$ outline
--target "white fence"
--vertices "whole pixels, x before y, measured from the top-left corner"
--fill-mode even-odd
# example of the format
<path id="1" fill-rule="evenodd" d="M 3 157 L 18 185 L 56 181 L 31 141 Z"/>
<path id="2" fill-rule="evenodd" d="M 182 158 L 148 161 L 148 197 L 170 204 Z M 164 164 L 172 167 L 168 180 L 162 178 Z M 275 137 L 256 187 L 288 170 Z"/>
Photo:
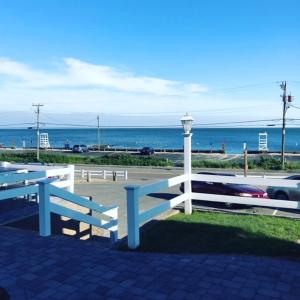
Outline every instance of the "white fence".
<path id="1" fill-rule="evenodd" d="M 105 206 L 98 204 L 57 186 L 56 181 L 58 180 L 57 176 L 58 172 L 50 172 L 51 175 L 55 175 L 55 178 L 48 179 L 45 170 L 41 171 L 24 172 L 20 173 L 18 171 L 8 170 L 5 172 L 0 172 L 0 184 L 8 184 L 8 188 L 0 191 L 0 201 L 9 199 L 12 201 L 17 197 L 35 194 L 39 196 L 39 230 L 41 236 L 47 236 L 51 235 L 51 212 L 82 222 L 108 230 L 110 233 L 111 242 L 116 242 L 118 238 L 118 206 Z M 51 200 L 51 196 L 57 197 L 69 202 L 96 212 L 102 214 L 96 217 L 92 215 L 88 215 L 79 211 L 67 207 Z M 24 184 L 24 182 L 30 182 L 30 184 Z"/>
<path id="2" fill-rule="evenodd" d="M 214 182 L 240 184 L 246 184 L 260 186 L 287 187 L 300 189 L 300 181 L 275 178 L 271 178 L 241 177 L 197 174 L 191 174 L 189 175 L 184 175 L 161 181 L 153 184 L 141 186 L 128 186 L 124 188 L 127 190 L 127 211 L 128 233 L 128 247 L 134 249 L 138 247 L 140 243 L 140 225 L 152 219 L 156 216 L 168 210 L 177 205 L 190 199 L 229 203 L 251 205 L 269 207 L 295 209 L 300 210 L 300 201 L 278 200 L 272 199 L 248 197 L 232 196 L 211 194 L 190 192 L 191 193 L 186 192 L 172 199 L 150 209 L 142 212 L 139 211 L 139 202 L 140 198 L 151 193 L 171 187 L 185 182 L 196 181 Z"/>
<path id="3" fill-rule="evenodd" d="M 55 178 L 59 179 L 53 184 L 58 187 L 65 188 L 69 191 L 73 193 L 74 191 L 74 165 L 61 166 L 57 165 L 49 166 L 51 165 L 33 164 L 15 164 L 7 162 L 0 162 L 1 166 L 3 167 L 16 169 L 20 170 L 17 172 L 34 172 L 32 171 L 39 172 L 45 172 L 45 178 Z"/>
<path id="4" fill-rule="evenodd" d="M 114 180 L 118 180 L 118 178 L 120 178 L 126 181 L 128 180 L 128 171 L 126 170 L 116 170 L 118 171 L 110 170 L 87 170 L 81 169 L 83 170 L 76 170 L 75 172 L 81 176 L 81 179 L 85 179 L 89 182 L 91 182 L 93 177 L 100 178 L 105 180 L 109 178 L 111 178 Z"/>

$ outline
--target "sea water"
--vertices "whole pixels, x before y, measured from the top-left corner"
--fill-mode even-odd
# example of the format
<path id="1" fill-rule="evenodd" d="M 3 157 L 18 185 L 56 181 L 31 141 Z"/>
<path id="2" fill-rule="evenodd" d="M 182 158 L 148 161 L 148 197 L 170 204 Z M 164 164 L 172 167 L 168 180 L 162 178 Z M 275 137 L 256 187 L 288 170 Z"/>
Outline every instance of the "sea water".
<path id="1" fill-rule="evenodd" d="M 270 151 L 280 151 L 281 147 L 281 128 L 193 128 L 192 148 L 204 150 L 220 150 L 224 144 L 227 153 L 241 153 L 243 148 L 243 143 L 246 142 L 249 150 L 258 150 L 258 136 L 260 132 L 268 132 L 268 147 Z M 149 146 L 156 148 L 169 149 L 182 149 L 183 145 L 183 134 L 182 128 L 100 128 L 100 144 L 119 148 L 123 147 L 134 148 Z M 71 146 L 75 144 L 85 144 L 89 146 L 97 144 L 97 128 L 93 129 L 44 129 L 40 131 L 48 133 L 51 147 L 63 147 L 67 142 Z M 36 129 L 0 129 L 0 143 L 8 147 L 14 146 L 19 147 L 36 147 Z M 286 151 L 300 151 L 300 128 L 288 128 L 286 131 Z"/>

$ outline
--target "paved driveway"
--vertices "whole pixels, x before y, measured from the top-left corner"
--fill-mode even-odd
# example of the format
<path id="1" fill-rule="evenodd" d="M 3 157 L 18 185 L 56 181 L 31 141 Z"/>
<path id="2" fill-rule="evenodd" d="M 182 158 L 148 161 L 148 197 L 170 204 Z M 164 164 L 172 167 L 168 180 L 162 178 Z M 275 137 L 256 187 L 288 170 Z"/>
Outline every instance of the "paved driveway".
<path id="1" fill-rule="evenodd" d="M 149 168 L 139 167 L 130 167 L 128 170 L 128 175 L 129 179 L 127 182 L 121 179 L 117 182 L 113 182 L 112 179 L 102 180 L 97 179 L 88 184 L 85 180 L 79 180 L 79 174 L 77 174 L 77 181 L 74 191 L 82 195 L 93 196 L 93 200 L 104 205 L 119 205 L 120 227 L 120 236 L 126 235 L 127 229 L 127 225 L 126 192 L 123 186 L 134 184 L 140 185 L 147 184 L 160 180 L 170 178 L 182 174 L 182 169 Z M 193 201 L 193 205 L 194 209 L 203 210 L 241 213 L 254 214 L 274 215 L 287 217 L 300 218 L 300 213 L 293 210 L 256 207 L 236 206 L 232 209 L 226 209 L 222 203 L 217 203 L 198 201 Z M 140 210 L 146 210 L 179 194 L 179 187 L 175 185 L 175 187 L 155 193 L 150 196 L 144 197 L 140 202 Z M 77 166 L 77 170 L 85 169 L 86 170 L 124 170 L 124 167 L 110 167 L 88 166 Z"/>

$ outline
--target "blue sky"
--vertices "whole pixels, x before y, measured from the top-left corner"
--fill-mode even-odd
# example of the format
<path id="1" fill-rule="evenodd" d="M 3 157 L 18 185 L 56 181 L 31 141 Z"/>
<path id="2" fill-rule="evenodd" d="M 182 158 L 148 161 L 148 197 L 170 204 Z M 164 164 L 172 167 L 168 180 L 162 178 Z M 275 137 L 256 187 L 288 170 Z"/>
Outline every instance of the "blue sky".
<path id="1" fill-rule="evenodd" d="M 287 80 L 289 89 L 296 98 L 295 105 L 299 102 L 300 92 L 300 33 L 300 5 L 298 1 L 255 0 L 247 1 L 157 1 L 100 1 L 53 0 L 35 1 L 2 0 L 0 14 L 0 101 L 5 104 L 1 110 L 31 112 L 31 102 L 41 102 L 45 104 L 43 111 L 51 115 L 62 113 L 87 113 L 89 119 L 93 113 L 102 113 L 104 122 L 116 121 L 119 114 L 123 123 L 175 124 L 184 111 L 192 111 L 198 123 L 204 122 L 278 118 L 281 114 L 280 90 L 277 81 Z M 289 108 L 289 117 L 300 118 L 300 110 Z"/>

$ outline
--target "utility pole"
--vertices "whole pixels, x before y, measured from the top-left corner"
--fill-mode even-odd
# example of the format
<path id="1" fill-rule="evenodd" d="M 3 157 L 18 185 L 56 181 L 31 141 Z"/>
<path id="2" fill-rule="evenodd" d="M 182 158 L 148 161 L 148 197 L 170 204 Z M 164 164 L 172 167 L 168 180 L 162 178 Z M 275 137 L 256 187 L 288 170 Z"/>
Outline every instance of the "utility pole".
<path id="1" fill-rule="evenodd" d="M 97 133 L 98 147 L 98 151 L 100 151 L 100 118 L 98 114 L 97 119 Z"/>
<path id="2" fill-rule="evenodd" d="M 39 130 L 40 124 L 40 107 L 44 106 L 44 105 L 39 103 L 37 104 L 32 104 L 32 106 L 37 108 L 36 112 L 37 116 L 37 128 L 36 126 L 37 134 L 37 161 L 39 161 L 39 156 L 40 140 L 40 134 Z"/>
<path id="3" fill-rule="evenodd" d="M 284 82 L 282 82 L 280 86 L 283 91 L 283 95 L 281 95 L 283 103 L 283 108 L 282 127 L 282 138 L 281 155 L 281 159 L 282 169 L 284 169 L 285 165 L 285 146 L 286 128 L 286 113 L 289 107 L 289 103 L 292 102 L 293 98 L 291 95 L 291 94 L 287 96 L 287 85 L 285 80 Z"/>
<path id="4" fill-rule="evenodd" d="M 244 177 L 247 177 L 248 171 L 248 154 L 247 147 L 247 143 L 243 143 L 244 160 Z"/>

